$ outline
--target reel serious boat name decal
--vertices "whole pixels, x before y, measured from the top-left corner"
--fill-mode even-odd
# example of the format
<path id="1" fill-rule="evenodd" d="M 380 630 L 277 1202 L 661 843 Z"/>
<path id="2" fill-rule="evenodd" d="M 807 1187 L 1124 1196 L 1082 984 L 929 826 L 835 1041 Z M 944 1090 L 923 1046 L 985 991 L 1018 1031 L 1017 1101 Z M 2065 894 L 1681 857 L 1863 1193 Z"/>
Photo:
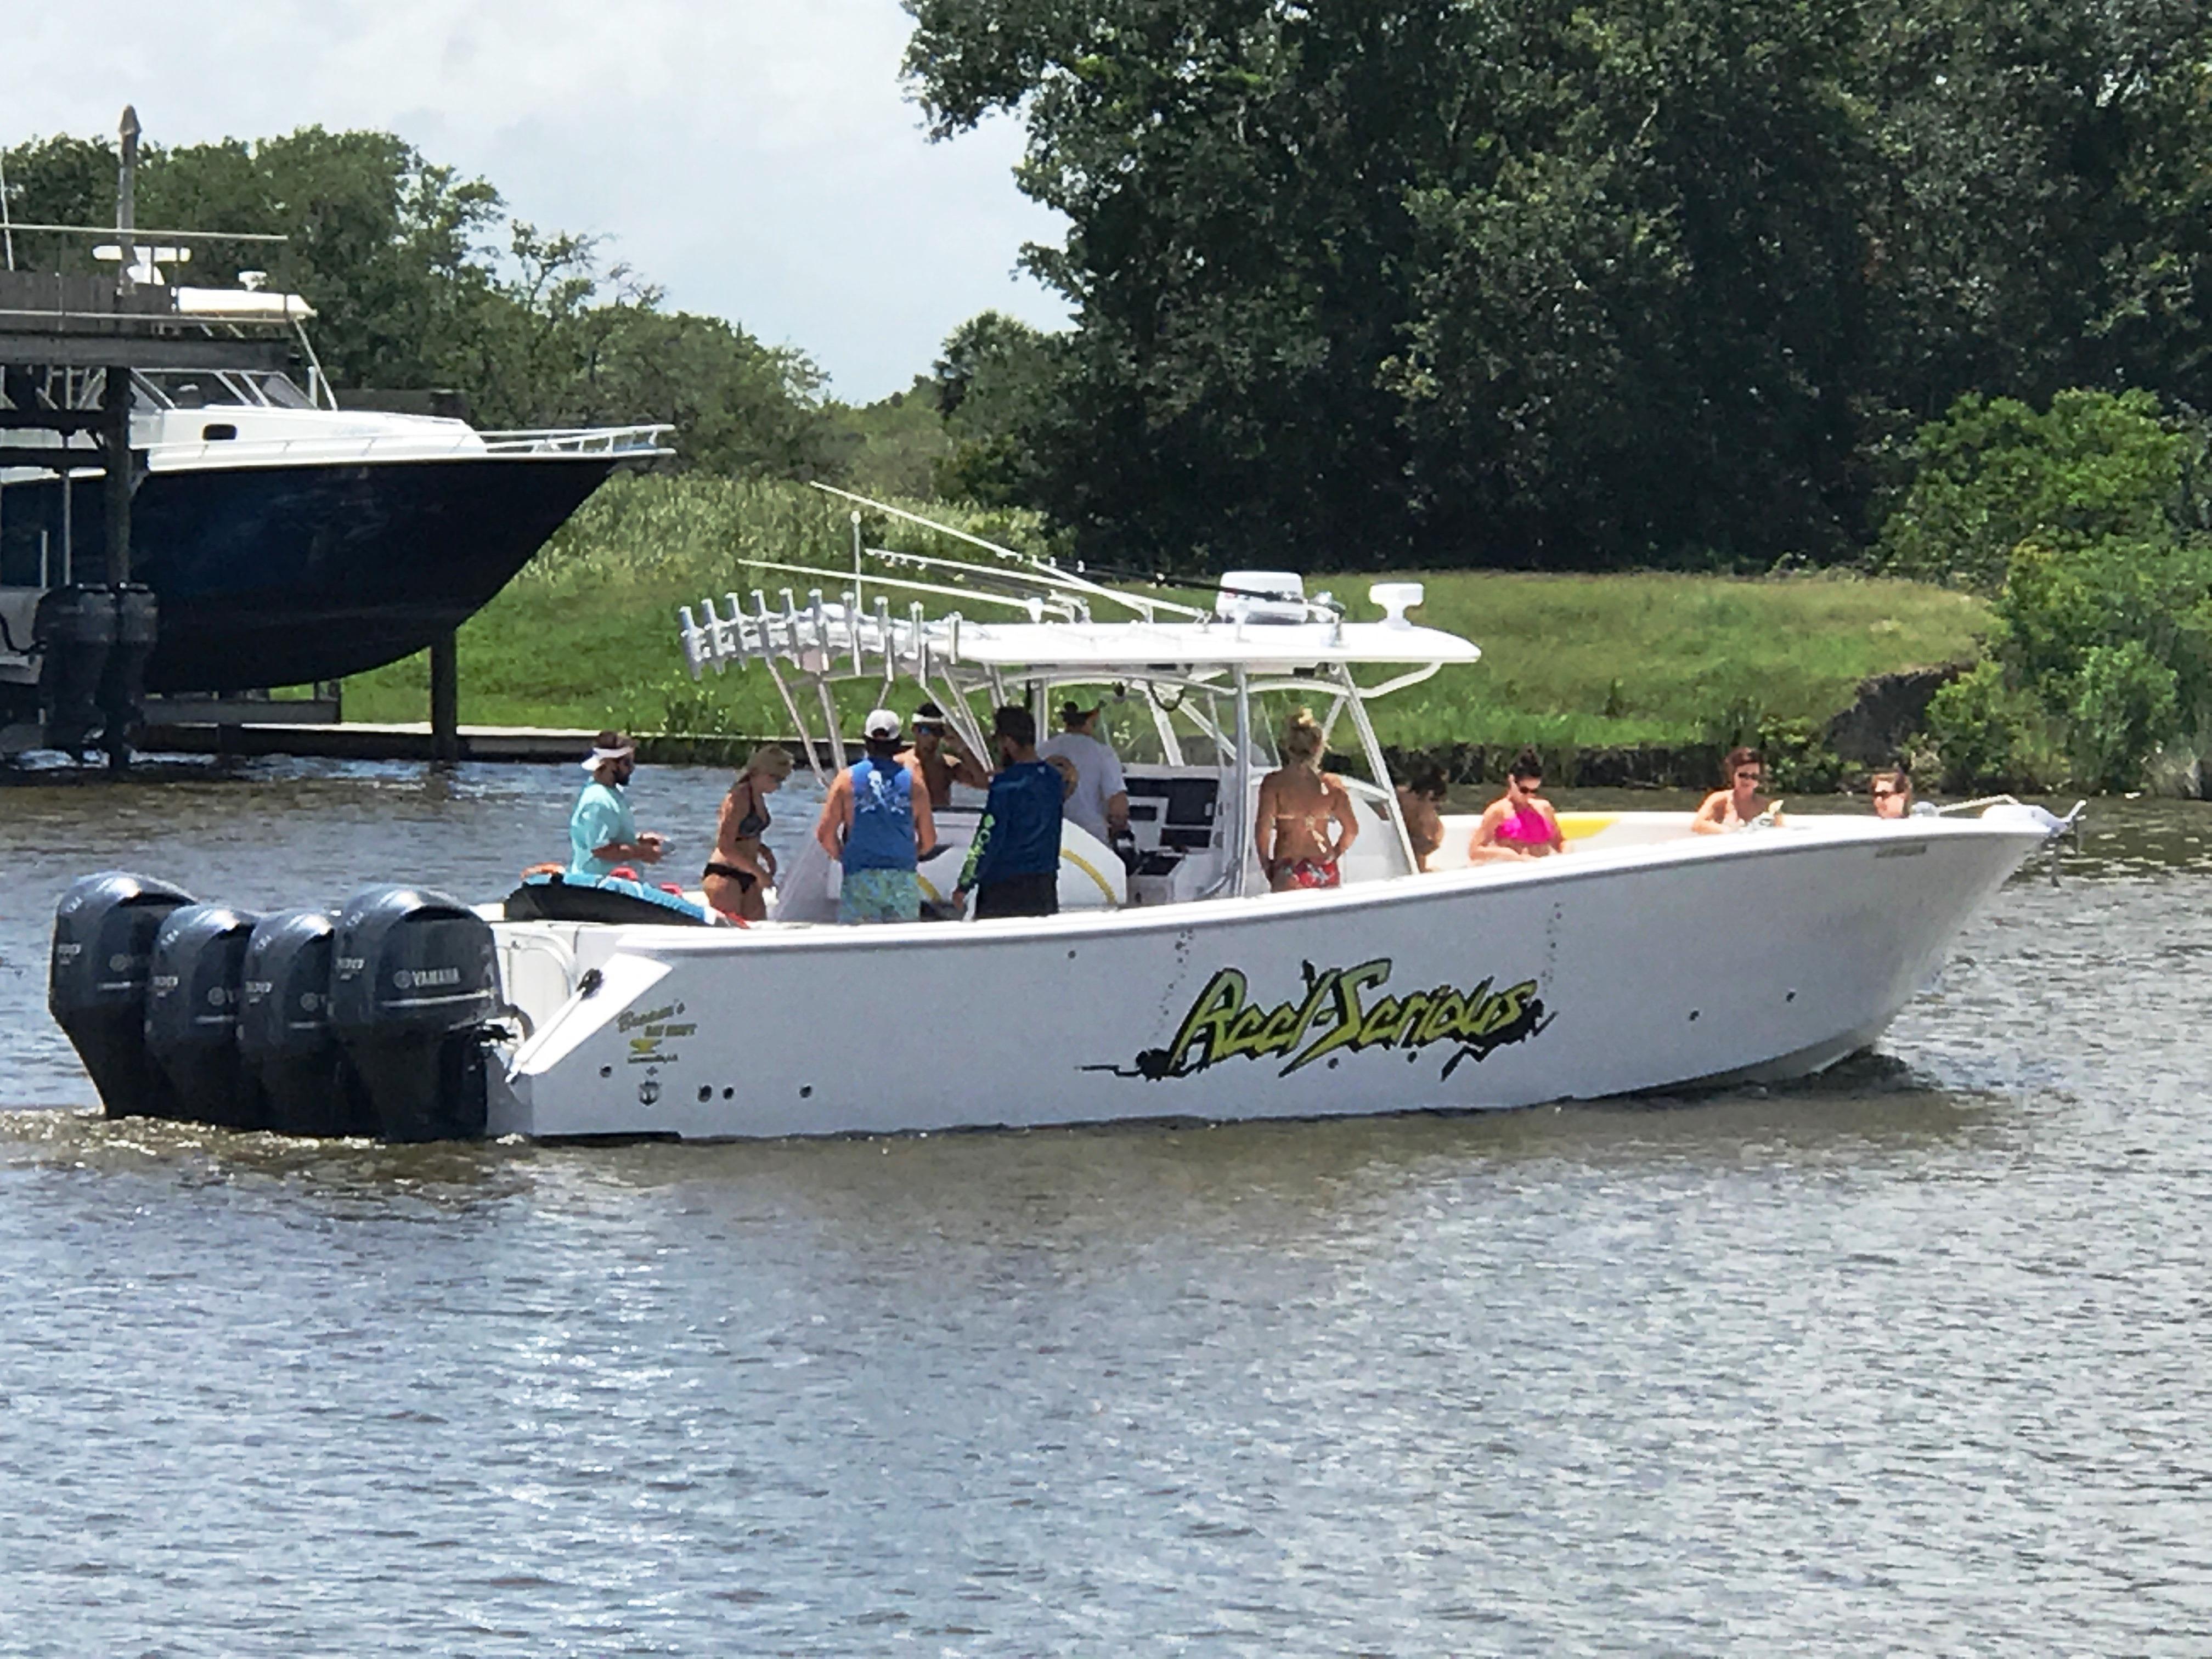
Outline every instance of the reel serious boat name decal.
<path id="1" fill-rule="evenodd" d="M 1369 1000 L 1391 978 L 1393 961 L 1383 957 L 1346 969 L 1316 970 L 1310 962 L 1301 963 L 1306 988 L 1301 997 L 1269 1007 L 1250 999 L 1248 975 L 1233 967 L 1218 971 L 1193 1002 L 1168 1047 L 1140 1052 L 1131 1066 L 1098 1066 L 1084 1067 L 1155 1081 L 1191 1076 L 1228 1060 L 1284 1060 L 1278 1075 L 1287 1076 L 1317 1062 L 1382 1048 L 1403 1052 L 1410 1059 L 1438 1044 L 1449 1048 L 1441 1074 L 1447 1079 L 1466 1060 L 1480 1061 L 1501 1047 L 1525 1041 L 1543 1030 L 1552 1020 L 1532 979 L 1499 989 L 1489 977 L 1468 990 L 1448 985 Z"/>

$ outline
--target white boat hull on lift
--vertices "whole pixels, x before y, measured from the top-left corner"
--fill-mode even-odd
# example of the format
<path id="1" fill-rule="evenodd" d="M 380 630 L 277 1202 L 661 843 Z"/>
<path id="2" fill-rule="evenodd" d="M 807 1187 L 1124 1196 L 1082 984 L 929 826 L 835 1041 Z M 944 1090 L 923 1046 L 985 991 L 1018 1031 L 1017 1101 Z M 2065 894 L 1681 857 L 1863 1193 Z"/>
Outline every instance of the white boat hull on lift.
<path id="1" fill-rule="evenodd" d="M 1778 1080 L 1810 1074 L 1871 1043 L 1932 975 L 1967 919 L 2044 839 L 2040 828 L 2014 822 L 1827 819 L 1745 836 L 1656 839 L 1630 822 L 1560 858 L 1403 878 L 1340 890 L 984 923 L 701 930 L 520 922 L 499 927 L 507 993 L 535 1022 L 493 1103 L 491 1130 L 545 1137 L 630 1135 L 718 1138 L 882 1133 L 1164 1118 L 1230 1120 L 1519 1107 L 1736 1079 Z"/>

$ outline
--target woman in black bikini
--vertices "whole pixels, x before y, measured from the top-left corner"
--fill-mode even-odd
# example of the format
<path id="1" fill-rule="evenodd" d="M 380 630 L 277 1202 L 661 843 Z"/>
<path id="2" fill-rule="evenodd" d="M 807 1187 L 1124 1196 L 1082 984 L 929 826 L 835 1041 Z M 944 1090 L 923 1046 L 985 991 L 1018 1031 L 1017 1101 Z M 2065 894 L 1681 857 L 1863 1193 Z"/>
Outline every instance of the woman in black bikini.
<path id="1" fill-rule="evenodd" d="M 779 744 L 767 744 L 756 749 L 738 774 L 720 805 L 714 852 L 703 873 L 703 886 L 708 902 L 721 914 L 745 921 L 766 919 L 765 889 L 775 882 L 777 863 L 761 839 L 771 821 L 765 800 L 788 778 L 793 768 L 793 757 Z"/>

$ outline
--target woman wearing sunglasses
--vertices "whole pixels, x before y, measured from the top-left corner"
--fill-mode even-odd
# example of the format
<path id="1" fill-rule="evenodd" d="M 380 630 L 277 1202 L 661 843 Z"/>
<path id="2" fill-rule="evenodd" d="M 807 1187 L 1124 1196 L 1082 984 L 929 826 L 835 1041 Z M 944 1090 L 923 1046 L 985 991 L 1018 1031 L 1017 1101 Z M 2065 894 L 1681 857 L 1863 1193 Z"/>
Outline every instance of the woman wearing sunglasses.
<path id="1" fill-rule="evenodd" d="M 1901 769 L 1874 774 L 1869 781 L 1869 792 L 1875 814 L 1882 818 L 1902 819 L 1911 815 L 1913 801 L 1912 785 L 1908 773 Z"/>
<path id="2" fill-rule="evenodd" d="M 1565 852 L 1565 838 L 1552 806 L 1541 798 L 1542 770 L 1540 760 L 1532 749 L 1524 749 L 1509 768 L 1506 794 L 1487 808 L 1472 836 L 1468 849 L 1470 864 L 1538 857 Z"/>
<path id="3" fill-rule="evenodd" d="M 1723 766 L 1728 786 L 1709 795 L 1697 811 L 1691 828 L 1701 835 L 1742 830 L 1760 821 L 1778 825 L 1783 820 L 1778 803 L 1769 802 L 1760 793 L 1764 780 L 1764 762 L 1756 750 L 1741 746 L 1729 752 Z"/>

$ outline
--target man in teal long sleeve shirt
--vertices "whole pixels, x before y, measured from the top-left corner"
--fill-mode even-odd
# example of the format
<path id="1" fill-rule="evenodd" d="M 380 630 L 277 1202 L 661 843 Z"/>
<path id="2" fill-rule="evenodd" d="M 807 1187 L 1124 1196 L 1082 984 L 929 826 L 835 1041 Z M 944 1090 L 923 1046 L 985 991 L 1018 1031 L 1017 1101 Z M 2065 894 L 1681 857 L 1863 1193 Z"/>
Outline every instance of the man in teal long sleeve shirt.
<path id="1" fill-rule="evenodd" d="M 629 739 L 614 731 L 602 731 L 596 738 L 592 755 L 580 764 L 592 776 L 575 804 L 570 820 L 571 874 L 596 877 L 610 875 L 619 864 L 657 864 L 665 852 L 665 837 L 654 832 L 638 832 L 625 788 L 635 769 L 635 748 Z"/>

